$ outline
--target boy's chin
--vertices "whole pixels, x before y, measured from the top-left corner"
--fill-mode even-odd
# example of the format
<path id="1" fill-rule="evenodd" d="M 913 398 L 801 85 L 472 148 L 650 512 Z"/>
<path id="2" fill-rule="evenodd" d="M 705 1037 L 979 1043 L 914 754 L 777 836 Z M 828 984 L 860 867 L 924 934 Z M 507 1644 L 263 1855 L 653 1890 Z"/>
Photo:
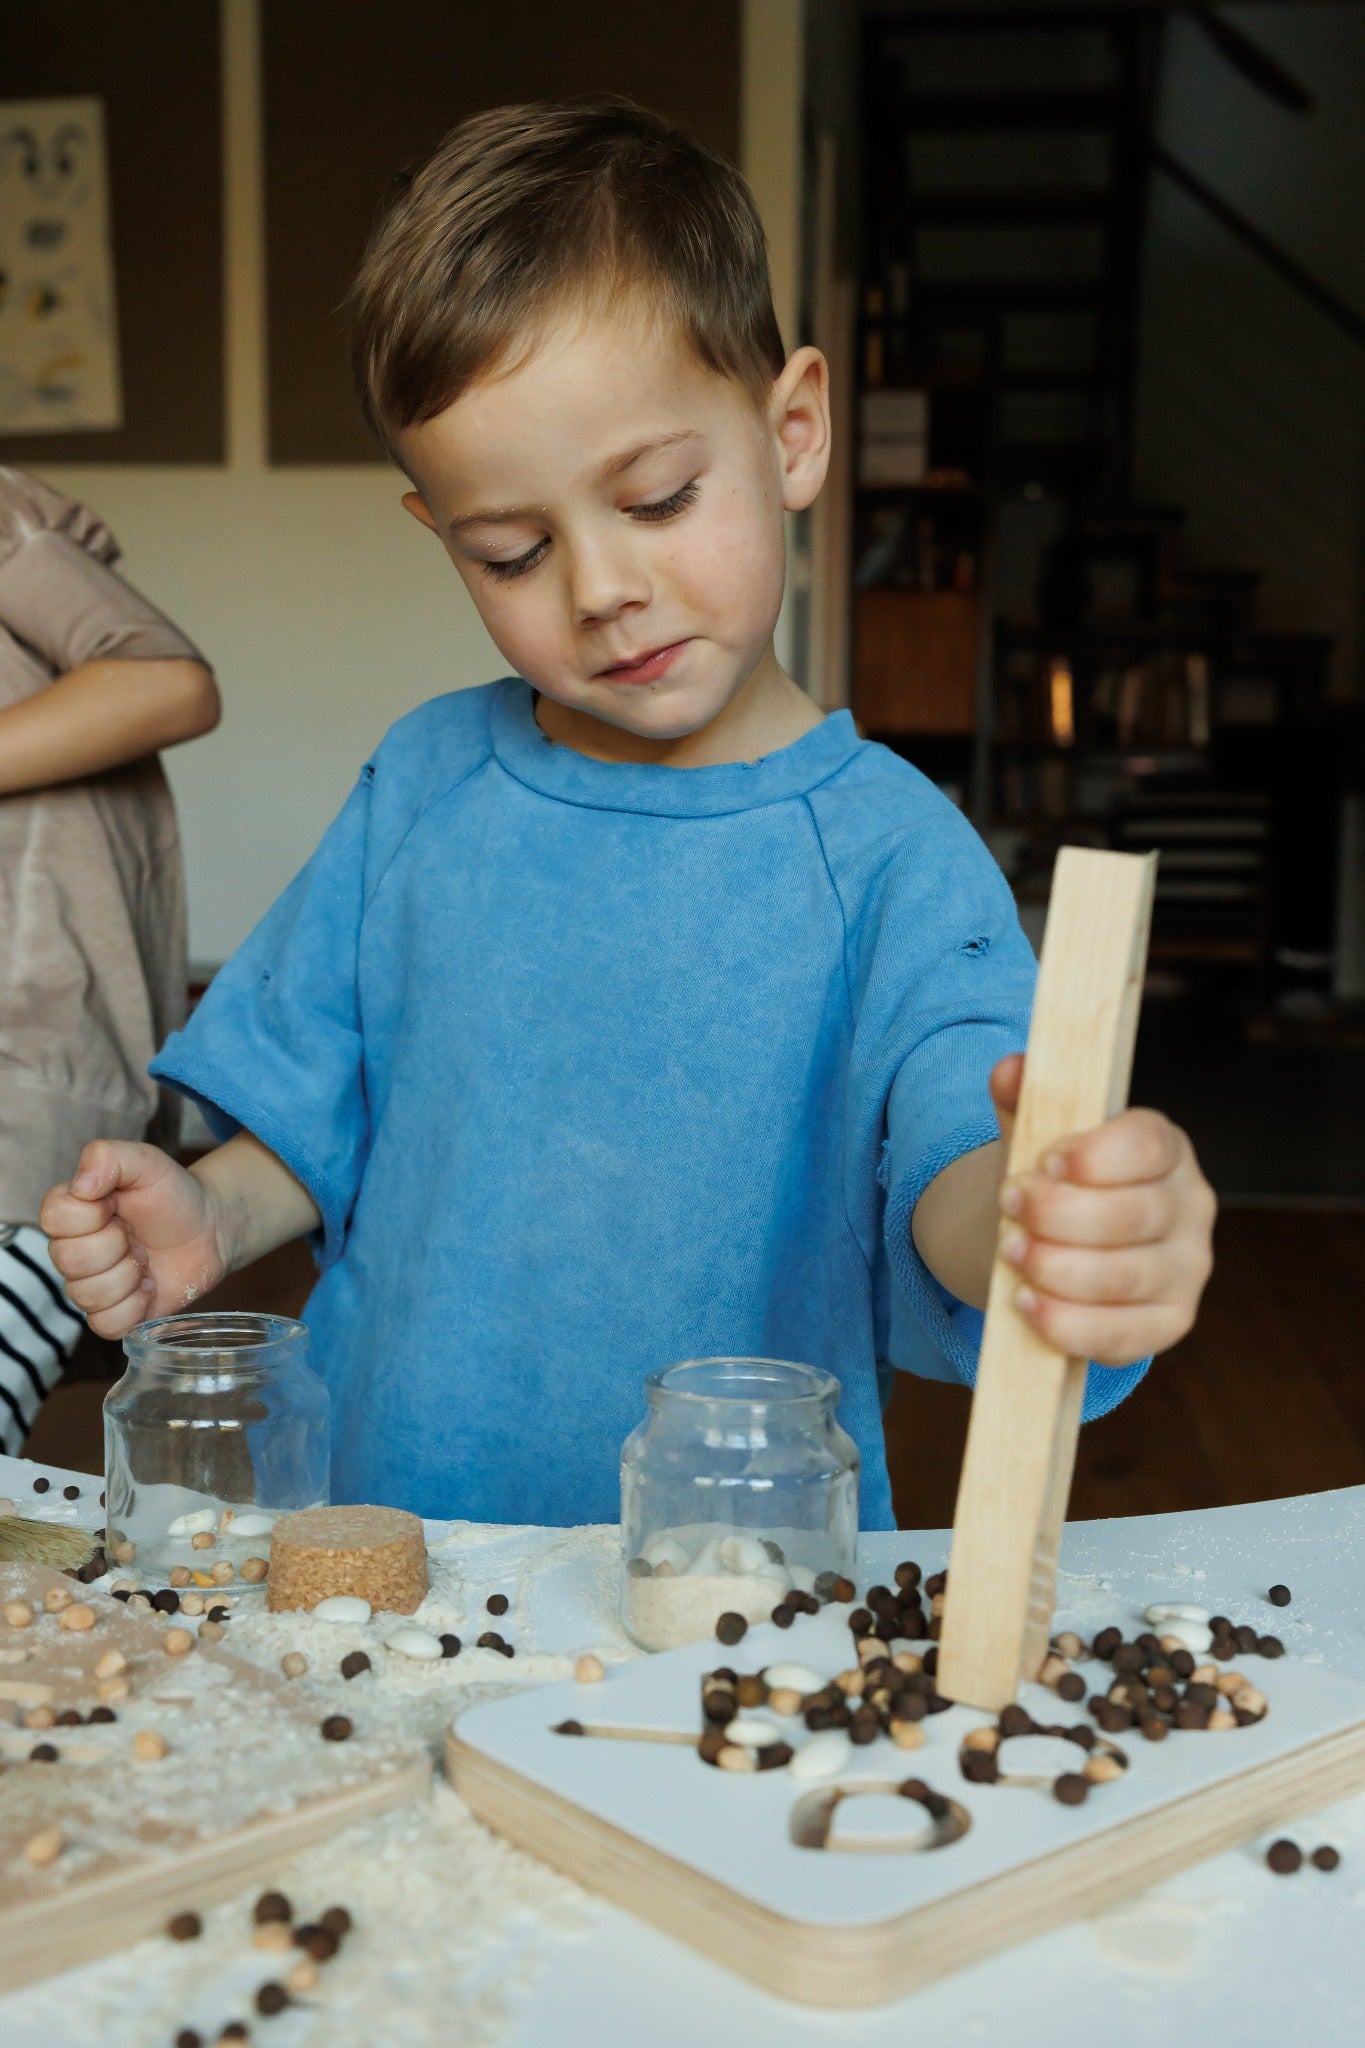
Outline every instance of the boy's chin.
<path id="1" fill-rule="evenodd" d="M 629 695 L 624 687 L 592 697 L 592 701 L 567 702 L 564 698 L 555 699 L 562 708 L 648 740 L 664 742 L 686 739 L 706 729 L 726 708 L 733 693 L 704 692 L 692 689 L 671 690 L 646 686 L 631 686 Z"/>

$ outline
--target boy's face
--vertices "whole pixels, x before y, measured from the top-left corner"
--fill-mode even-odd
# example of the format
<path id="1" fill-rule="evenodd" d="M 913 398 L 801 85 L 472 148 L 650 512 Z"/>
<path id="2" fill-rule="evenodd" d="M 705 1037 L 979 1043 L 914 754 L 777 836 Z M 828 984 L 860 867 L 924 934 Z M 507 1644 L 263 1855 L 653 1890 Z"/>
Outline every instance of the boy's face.
<path id="1" fill-rule="evenodd" d="M 518 368 L 475 385 L 438 417 L 401 433 L 399 452 L 417 488 L 403 502 L 441 537 L 501 654 L 537 690 L 582 717 L 653 742 L 676 740 L 709 726 L 767 668 L 780 677 L 770 648 L 785 578 L 783 512 L 809 505 L 822 483 L 829 450 L 824 360 L 813 349 L 798 350 L 774 384 L 763 412 L 740 384 L 706 370 L 680 337 L 627 315 L 559 323 Z"/>

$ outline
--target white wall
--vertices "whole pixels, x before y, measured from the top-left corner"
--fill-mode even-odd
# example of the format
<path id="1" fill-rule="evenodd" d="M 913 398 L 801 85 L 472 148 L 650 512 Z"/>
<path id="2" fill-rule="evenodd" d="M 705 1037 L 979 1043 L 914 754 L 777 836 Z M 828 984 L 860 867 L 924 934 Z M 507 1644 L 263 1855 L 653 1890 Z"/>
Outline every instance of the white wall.
<path id="1" fill-rule="evenodd" d="M 308 855 L 375 742 L 394 719 L 437 692 L 483 682 L 506 671 L 440 546 L 400 509 L 400 475 L 379 466 L 273 469 L 266 466 L 257 0 L 224 0 L 224 38 L 229 460 L 224 468 L 36 465 L 54 484 L 94 503 L 124 543 L 126 572 L 200 643 L 218 672 L 226 711 L 218 732 L 166 759 L 180 809 L 188 872 L 192 957 L 203 964 L 224 960 Z M 744 46 L 744 147 L 777 257 L 785 333 L 794 317 L 796 263 L 789 221 L 796 209 L 801 0 L 746 0 Z"/>
<path id="2" fill-rule="evenodd" d="M 1166 179 L 1156 177 L 1150 226 L 1138 401 L 1138 490 L 1188 507 L 1186 557 L 1199 565 L 1263 570 L 1258 619 L 1268 629 L 1325 632 L 1337 639 L 1334 684 L 1343 695 L 1360 687 L 1365 652 L 1365 354 Z M 1365 8 L 1309 2 L 1293 6 L 1248 5 L 1225 11 L 1301 76 L 1319 102 L 1307 118 L 1279 109 L 1237 76 L 1193 26 L 1176 18 L 1171 22 L 1159 127 L 1166 147 L 1333 291 L 1365 315 L 1365 241 L 1359 232 L 1359 196 L 1365 189 L 1365 127 L 1358 112 L 1365 79 Z"/>

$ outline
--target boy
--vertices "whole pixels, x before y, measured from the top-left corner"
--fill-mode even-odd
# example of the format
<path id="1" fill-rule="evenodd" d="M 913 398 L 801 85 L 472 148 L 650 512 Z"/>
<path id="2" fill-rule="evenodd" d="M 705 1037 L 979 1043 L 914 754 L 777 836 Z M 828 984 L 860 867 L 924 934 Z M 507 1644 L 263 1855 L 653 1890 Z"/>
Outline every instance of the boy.
<path id="1" fill-rule="evenodd" d="M 816 497 L 829 453 L 825 363 L 811 347 L 785 358 L 771 308 L 762 235 L 745 185 L 724 161 L 639 107 L 605 103 L 499 109 L 463 124 L 399 193 L 368 249 L 355 290 L 356 361 L 364 406 L 412 482 L 404 504 L 445 546 L 514 677 L 430 702 L 389 732 L 315 856 L 222 974 L 154 1070 L 199 1100 L 226 1143 L 187 1173 L 148 1146 L 92 1146 L 43 1212 L 73 1297 L 105 1336 L 192 1302 L 222 1276 L 291 1237 L 312 1230 L 323 1275 L 308 1307 L 316 1359 L 333 1390 L 334 1494 L 446 1516 L 559 1523 L 616 1517 L 619 1444 L 641 1414 L 643 1375 L 687 1355 L 768 1354 L 815 1362 L 842 1379 L 841 1418 L 862 1449 L 862 1525 L 892 1527 L 878 1383 L 895 1365 L 969 1382 L 1002 1198 L 1025 1314 L 1070 1352 L 1093 1358 L 1088 1413 L 1104 1413 L 1190 1324 L 1208 1267 L 1212 1201 L 1184 1137 L 1156 1114 L 1133 1111 L 1062 1149 L 1046 1170 L 1001 1196 L 1000 1133 L 1015 1101 L 1034 965 L 1003 880 L 972 830 L 916 771 L 815 707 L 778 668 L 771 643 L 784 577 L 782 516 Z"/>

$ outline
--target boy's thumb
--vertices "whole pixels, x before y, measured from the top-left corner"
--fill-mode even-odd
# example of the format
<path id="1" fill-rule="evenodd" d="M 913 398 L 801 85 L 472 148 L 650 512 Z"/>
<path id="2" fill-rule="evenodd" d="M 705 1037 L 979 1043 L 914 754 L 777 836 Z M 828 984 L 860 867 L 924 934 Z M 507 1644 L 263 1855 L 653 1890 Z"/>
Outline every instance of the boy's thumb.
<path id="1" fill-rule="evenodd" d="M 77 1171 L 70 1184 L 72 1193 L 81 1199 L 98 1200 L 120 1189 L 144 1184 L 154 1178 L 164 1163 L 164 1156 L 156 1147 L 129 1141 L 95 1140 L 83 1149 Z"/>

